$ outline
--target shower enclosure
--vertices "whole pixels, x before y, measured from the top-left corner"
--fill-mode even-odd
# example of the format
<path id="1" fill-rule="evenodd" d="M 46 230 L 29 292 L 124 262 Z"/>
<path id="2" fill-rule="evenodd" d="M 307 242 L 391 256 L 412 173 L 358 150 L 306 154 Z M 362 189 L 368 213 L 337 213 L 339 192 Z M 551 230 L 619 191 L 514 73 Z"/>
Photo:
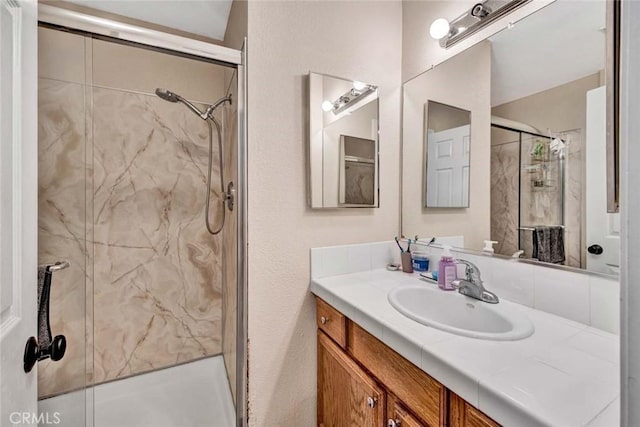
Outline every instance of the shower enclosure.
<path id="1" fill-rule="evenodd" d="M 244 255 L 244 69 L 239 61 L 226 61 L 106 36 L 107 30 L 90 31 L 82 25 L 61 27 L 55 19 L 40 23 L 38 89 L 38 264 L 68 262 L 70 267 L 52 274 L 50 316 L 52 334 L 66 337 L 66 354 L 59 360 L 46 359 L 37 363 L 39 413 L 60 418 L 62 425 L 108 427 L 208 425 L 224 427 L 243 424 L 245 407 Z"/>
<path id="2" fill-rule="evenodd" d="M 550 147 L 552 137 L 492 124 L 491 177 L 491 239 L 498 242 L 495 249 L 496 253 L 511 256 L 521 251 L 524 258 L 531 258 L 533 250 L 533 233 L 536 226 L 558 226 L 565 227 L 565 204 L 566 162 L 565 152 L 553 152 Z"/>

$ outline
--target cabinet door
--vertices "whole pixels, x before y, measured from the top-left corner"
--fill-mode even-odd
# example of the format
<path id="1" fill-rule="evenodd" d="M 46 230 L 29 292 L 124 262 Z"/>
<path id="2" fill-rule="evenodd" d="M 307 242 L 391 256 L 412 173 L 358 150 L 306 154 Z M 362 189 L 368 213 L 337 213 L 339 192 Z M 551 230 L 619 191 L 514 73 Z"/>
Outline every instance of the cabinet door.
<path id="1" fill-rule="evenodd" d="M 353 322 L 349 322 L 348 331 L 348 346 L 349 354 L 363 366 L 384 385 L 385 389 L 400 399 L 406 407 L 429 427 L 445 426 L 446 418 L 446 390 L 444 386 Z"/>
<path id="2" fill-rule="evenodd" d="M 384 391 L 347 355 L 323 333 L 318 331 L 318 425 L 325 427 L 382 427 L 385 422 L 384 413 L 386 404 Z"/>
<path id="3" fill-rule="evenodd" d="M 387 413 L 387 427 L 429 427 L 422 423 L 409 412 L 395 396 L 388 395 L 387 400 L 388 400 Z"/>
<path id="4" fill-rule="evenodd" d="M 449 423 L 450 427 L 500 427 L 500 425 L 480 411 L 452 392 L 449 392 Z"/>

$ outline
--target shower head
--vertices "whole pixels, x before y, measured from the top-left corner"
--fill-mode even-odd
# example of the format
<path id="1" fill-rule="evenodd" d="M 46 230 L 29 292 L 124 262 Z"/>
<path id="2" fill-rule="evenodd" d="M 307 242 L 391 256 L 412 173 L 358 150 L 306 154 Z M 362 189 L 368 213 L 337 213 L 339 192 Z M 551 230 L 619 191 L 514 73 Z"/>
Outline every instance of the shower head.
<path id="1" fill-rule="evenodd" d="M 180 102 L 187 106 L 191 110 L 202 119 L 206 120 L 208 117 L 207 113 L 201 111 L 193 104 L 184 98 L 177 94 L 166 89 L 160 88 L 155 89 L 155 94 L 162 99 L 169 102 L 175 103 Z"/>
<path id="2" fill-rule="evenodd" d="M 213 113 L 215 109 L 227 102 L 231 104 L 232 103 L 232 99 L 231 95 L 222 98 L 218 100 L 213 104 L 208 107 L 204 112 L 200 110 L 193 104 L 184 98 L 177 94 L 166 89 L 160 88 L 155 89 L 155 94 L 162 99 L 169 102 L 175 103 L 180 102 L 187 106 L 190 109 L 197 115 L 204 120 L 206 120 L 213 117 Z"/>
<path id="3" fill-rule="evenodd" d="M 179 101 L 180 97 L 176 94 L 166 89 L 160 88 L 155 89 L 155 94 L 162 99 L 166 101 L 175 103 Z"/>

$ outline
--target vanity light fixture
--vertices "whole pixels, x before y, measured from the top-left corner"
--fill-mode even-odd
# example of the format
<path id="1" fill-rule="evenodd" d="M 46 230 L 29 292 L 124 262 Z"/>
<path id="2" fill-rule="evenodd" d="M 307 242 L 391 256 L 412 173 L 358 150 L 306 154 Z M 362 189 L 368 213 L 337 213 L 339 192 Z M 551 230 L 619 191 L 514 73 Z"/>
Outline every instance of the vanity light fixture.
<path id="1" fill-rule="evenodd" d="M 439 40 L 443 38 L 449 34 L 450 30 L 450 25 L 448 20 L 444 18 L 439 18 L 434 20 L 430 27 L 429 31 L 430 35 L 433 39 Z"/>
<path id="2" fill-rule="evenodd" d="M 334 106 L 334 104 L 330 101 L 326 100 L 322 102 L 322 107 L 323 111 L 328 112 L 332 110 Z"/>
<path id="3" fill-rule="evenodd" d="M 432 38 L 440 41 L 440 46 L 444 48 L 448 48 L 461 41 L 480 30 L 489 24 L 504 16 L 532 0 L 485 0 L 475 4 L 466 12 L 450 22 L 443 18 L 436 19 L 430 26 L 430 34 Z"/>
<path id="4" fill-rule="evenodd" d="M 333 102 L 326 100 L 322 103 L 322 109 L 326 112 L 332 111 L 336 115 L 344 111 L 359 102 L 378 88 L 376 86 L 356 81 L 353 81 L 353 88 L 352 88 L 339 97 Z"/>
<path id="5" fill-rule="evenodd" d="M 353 88 L 358 91 L 361 91 L 367 87 L 367 84 L 359 81 L 354 81 L 353 84 Z"/>

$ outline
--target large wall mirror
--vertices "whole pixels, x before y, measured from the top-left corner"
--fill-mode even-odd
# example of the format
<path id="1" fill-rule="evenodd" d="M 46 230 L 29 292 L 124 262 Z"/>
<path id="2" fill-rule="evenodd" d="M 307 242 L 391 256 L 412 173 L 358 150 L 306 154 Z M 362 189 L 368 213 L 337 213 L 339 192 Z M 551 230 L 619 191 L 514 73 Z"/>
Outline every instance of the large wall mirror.
<path id="1" fill-rule="evenodd" d="M 367 83 L 310 72 L 309 77 L 309 202 L 312 208 L 379 207 L 378 129 L 378 91 L 376 86 Z"/>
<path id="2" fill-rule="evenodd" d="M 484 240 L 495 240 L 495 253 L 610 274 L 618 273 L 620 224 L 619 214 L 607 212 L 607 130 L 609 126 L 607 112 L 606 0 L 585 2 L 556 1 L 405 83 L 403 105 L 403 180 L 402 233 L 406 236 L 462 236 L 465 248 L 480 250 Z M 430 199 L 431 184 L 455 192 L 454 186 L 432 177 L 432 149 L 429 134 L 437 134 L 428 110 L 437 105 L 470 118 L 458 128 L 461 135 L 469 122 L 471 155 L 466 157 L 468 176 L 468 203 L 457 204 Z M 426 176 L 426 197 L 421 182 Z M 466 160 L 461 150 L 460 165 Z"/>

